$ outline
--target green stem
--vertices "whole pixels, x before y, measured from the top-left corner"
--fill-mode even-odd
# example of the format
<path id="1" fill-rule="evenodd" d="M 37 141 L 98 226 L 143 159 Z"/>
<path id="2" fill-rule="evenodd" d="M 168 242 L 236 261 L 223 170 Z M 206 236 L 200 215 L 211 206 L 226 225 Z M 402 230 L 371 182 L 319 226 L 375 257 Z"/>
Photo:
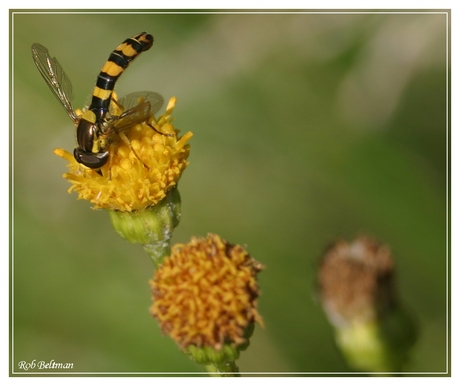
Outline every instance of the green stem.
<path id="1" fill-rule="evenodd" d="M 165 257 L 170 255 L 171 248 L 170 239 L 162 241 L 152 244 L 144 244 L 143 247 L 146 252 L 147 252 L 156 268 L 162 263 Z"/>
<path id="2" fill-rule="evenodd" d="M 223 363 L 219 365 L 213 364 L 209 364 L 204 366 L 206 370 L 206 371 L 210 373 L 210 376 L 217 377 L 240 377 L 239 370 L 239 369 L 235 362 L 232 361 L 230 362 Z"/>

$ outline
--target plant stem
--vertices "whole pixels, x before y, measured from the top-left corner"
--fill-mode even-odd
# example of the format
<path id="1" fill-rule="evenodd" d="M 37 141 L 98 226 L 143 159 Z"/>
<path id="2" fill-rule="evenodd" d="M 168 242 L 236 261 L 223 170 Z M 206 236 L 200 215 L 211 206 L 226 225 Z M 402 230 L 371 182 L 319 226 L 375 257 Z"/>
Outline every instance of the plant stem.
<path id="1" fill-rule="evenodd" d="M 206 371 L 210 373 L 210 376 L 219 377 L 238 377 L 240 376 L 239 371 L 239 369 L 235 362 L 231 361 L 233 362 L 227 362 L 219 365 L 211 364 L 205 365 Z"/>

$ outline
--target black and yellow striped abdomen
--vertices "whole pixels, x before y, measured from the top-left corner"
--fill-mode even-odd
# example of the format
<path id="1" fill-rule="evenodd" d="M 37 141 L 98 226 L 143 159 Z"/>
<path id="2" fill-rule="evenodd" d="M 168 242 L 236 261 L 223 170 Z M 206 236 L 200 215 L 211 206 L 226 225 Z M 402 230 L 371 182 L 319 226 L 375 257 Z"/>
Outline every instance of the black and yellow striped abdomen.
<path id="1" fill-rule="evenodd" d="M 116 82 L 119 77 L 133 60 L 142 52 L 150 49 L 153 43 L 153 36 L 144 32 L 133 37 L 127 39 L 112 52 L 97 78 L 96 85 L 93 92 L 92 99 L 89 109 L 95 113 L 96 117 L 96 122 L 101 123 L 108 111 L 112 95 Z"/>

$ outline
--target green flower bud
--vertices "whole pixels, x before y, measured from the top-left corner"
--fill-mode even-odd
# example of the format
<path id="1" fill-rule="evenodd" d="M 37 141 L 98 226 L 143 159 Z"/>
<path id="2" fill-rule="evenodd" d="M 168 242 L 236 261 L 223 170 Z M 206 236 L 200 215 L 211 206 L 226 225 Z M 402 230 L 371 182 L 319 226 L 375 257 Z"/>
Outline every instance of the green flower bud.
<path id="1" fill-rule="evenodd" d="M 169 191 L 164 199 L 157 204 L 146 209 L 132 212 L 113 211 L 109 211 L 111 221 L 114 228 L 119 235 L 132 243 L 143 244 L 145 250 L 149 253 L 155 264 L 160 263 L 162 258 L 170 254 L 170 240 L 172 236 L 174 228 L 179 224 L 181 213 L 180 196 L 177 188 L 174 188 Z"/>

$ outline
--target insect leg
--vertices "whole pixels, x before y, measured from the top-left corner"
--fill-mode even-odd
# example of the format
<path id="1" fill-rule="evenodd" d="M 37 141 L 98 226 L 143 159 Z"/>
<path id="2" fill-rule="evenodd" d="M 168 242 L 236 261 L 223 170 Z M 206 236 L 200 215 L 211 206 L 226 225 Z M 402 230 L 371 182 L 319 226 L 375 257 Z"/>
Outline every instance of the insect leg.
<path id="1" fill-rule="evenodd" d="M 156 132 L 161 135 L 167 136 L 169 137 L 173 137 L 176 135 L 172 133 L 164 133 L 157 129 L 151 124 L 150 125 L 150 121 L 149 123 L 147 119 L 145 122 L 145 123 Z"/>
<path id="2" fill-rule="evenodd" d="M 130 141 L 129 139 L 124 132 L 117 132 L 118 135 L 121 139 L 129 148 L 140 162 L 149 170 L 151 169 L 145 164 L 132 146 Z"/>

